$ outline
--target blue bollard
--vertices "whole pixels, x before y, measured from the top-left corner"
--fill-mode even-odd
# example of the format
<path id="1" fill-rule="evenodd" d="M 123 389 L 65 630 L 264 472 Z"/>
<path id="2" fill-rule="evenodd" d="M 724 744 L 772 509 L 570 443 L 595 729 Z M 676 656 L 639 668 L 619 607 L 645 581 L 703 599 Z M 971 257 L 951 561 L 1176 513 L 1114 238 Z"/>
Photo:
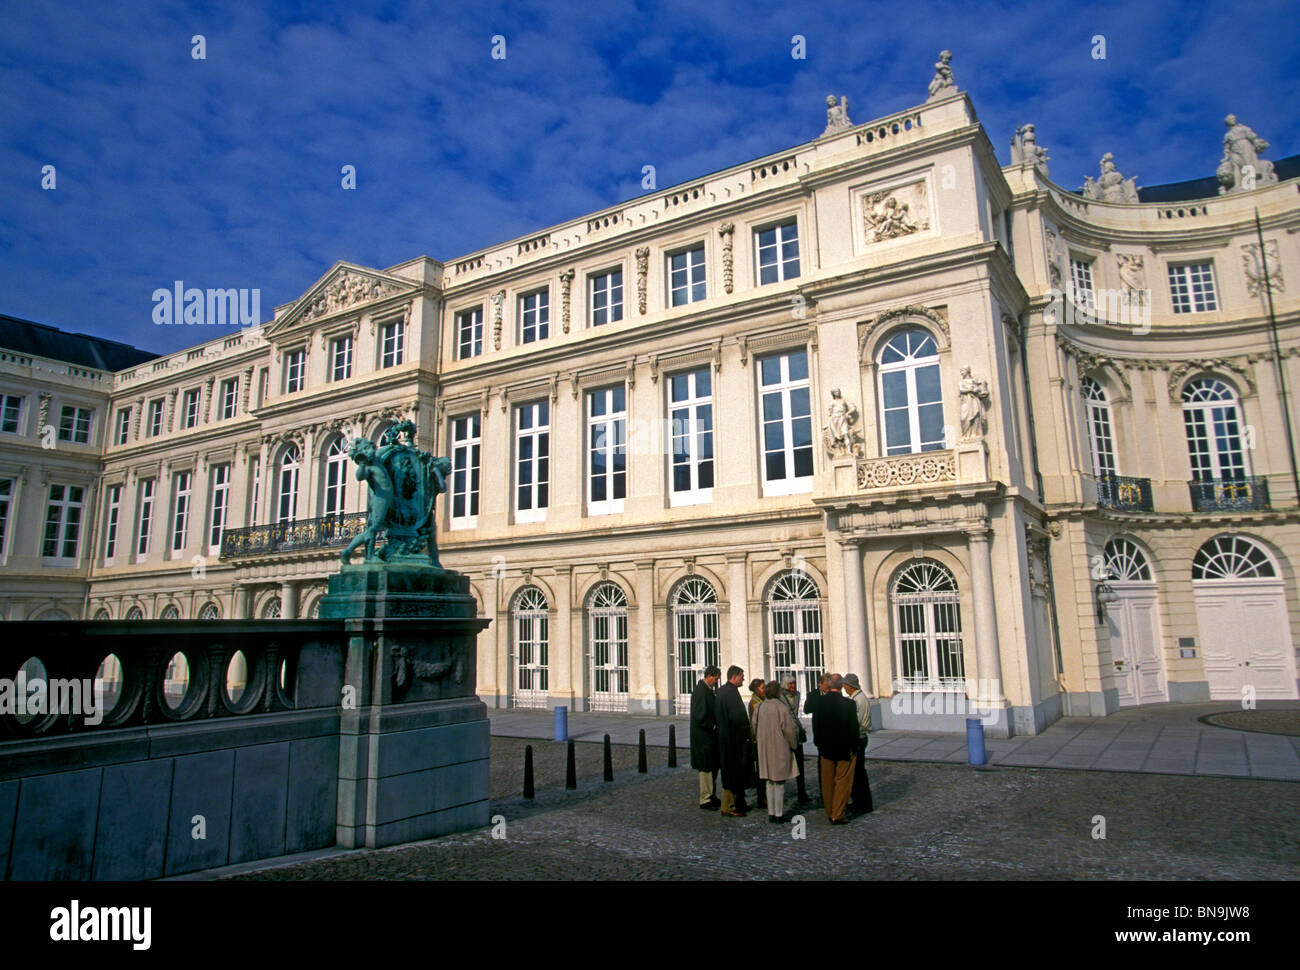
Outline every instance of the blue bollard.
<path id="1" fill-rule="evenodd" d="M 568 740 L 567 729 L 567 706 L 557 706 L 554 710 L 554 740 L 560 742 Z"/>
<path id="2" fill-rule="evenodd" d="M 982 720 L 978 718 L 966 718 L 966 727 L 968 747 L 969 764 L 973 766 L 981 766 L 987 763 L 987 758 Z"/>

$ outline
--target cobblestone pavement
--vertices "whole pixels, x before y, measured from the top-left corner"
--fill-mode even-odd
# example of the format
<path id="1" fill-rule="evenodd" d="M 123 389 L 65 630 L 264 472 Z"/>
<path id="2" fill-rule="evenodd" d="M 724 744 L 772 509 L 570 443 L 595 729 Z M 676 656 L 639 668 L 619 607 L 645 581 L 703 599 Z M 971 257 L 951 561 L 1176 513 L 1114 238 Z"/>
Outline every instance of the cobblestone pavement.
<path id="1" fill-rule="evenodd" d="M 1294 880 L 1300 877 L 1300 842 L 1297 838 L 1300 786 L 1291 782 L 1128 773 L 888 762 L 869 763 L 876 811 L 845 826 L 830 826 L 818 801 L 801 809 L 791 804 L 796 786 L 787 785 L 787 812 L 804 812 L 805 838 L 795 839 L 793 825 L 770 825 L 763 810 L 737 820 L 697 809 L 697 775 L 686 766 L 666 768 L 666 749 L 649 749 L 649 774 L 637 775 L 635 746 L 614 746 L 615 783 L 603 783 L 601 744 L 577 743 L 578 791 L 564 791 L 565 744 L 534 740 L 537 798 L 521 798 L 524 740 L 492 739 L 491 812 L 504 818 L 504 838 L 493 839 L 488 828 L 381 850 L 343 851 L 307 862 L 264 868 L 225 878 L 292 880 L 396 879 L 499 880 L 550 879 L 668 880 L 771 878 L 825 880 L 832 871 L 847 879 L 973 879 Z M 816 790 L 816 763 L 809 762 L 811 792 Z M 1105 839 L 1092 836 L 1104 816 Z"/>

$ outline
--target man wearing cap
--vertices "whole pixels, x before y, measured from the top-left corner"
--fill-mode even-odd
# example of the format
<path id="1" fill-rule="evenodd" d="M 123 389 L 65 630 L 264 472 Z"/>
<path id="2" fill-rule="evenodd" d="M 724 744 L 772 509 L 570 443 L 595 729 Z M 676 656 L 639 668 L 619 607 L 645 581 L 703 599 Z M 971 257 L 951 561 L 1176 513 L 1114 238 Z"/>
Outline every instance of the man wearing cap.
<path id="1" fill-rule="evenodd" d="M 851 811 L 855 814 L 864 814 L 873 811 L 873 802 L 865 766 L 865 754 L 868 743 L 871 724 L 870 703 L 860 684 L 858 676 L 852 672 L 844 676 L 843 683 L 845 692 L 855 705 L 858 728 L 858 742 L 857 755 L 852 784 L 852 804 Z"/>
<path id="2" fill-rule="evenodd" d="M 858 723 L 854 703 L 841 695 L 842 678 L 835 673 L 830 680 L 827 692 L 823 694 L 815 706 L 813 717 L 814 744 L 818 747 L 823 802 L 831 824 L 839 825 L 849 823 L 847 811 L 858 747 Z"/>

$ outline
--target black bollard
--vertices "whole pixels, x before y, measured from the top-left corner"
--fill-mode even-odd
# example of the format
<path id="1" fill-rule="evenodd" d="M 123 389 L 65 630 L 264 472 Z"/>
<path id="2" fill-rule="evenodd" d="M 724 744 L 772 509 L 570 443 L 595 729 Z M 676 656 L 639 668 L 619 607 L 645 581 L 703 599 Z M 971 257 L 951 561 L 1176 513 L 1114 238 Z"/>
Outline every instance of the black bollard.
<path id="1" fill-rule="evenodd" d="M 678 766 L 676 746 L 675 727 L 674 723 L 669 725 L 668 746 L 668 767 L 673 768 Z"/>
<path id="2" fill-rule="evenodd" d="M 527 799 L 534 799 L 534 774 L 533 751 L 531 744 L 525 747 L 524 770 L 523 797 Z"/>
<path id="3" fill-rule="evenodd" d="M 612 755 L 610 735 L 604 734 L 604 782 L 613 782 L 614 776 L 612 762 Z"/>
<path id="4" fill-rule="evenodd" d="M 576 768 L 575 745 L 574 740 L 569 740 L 567 744 L 566 789 L 571 790 L 576 790 L 577 786 L 576 777 Z"/>
<path id="5" fill-rule="evenodd" d="M 640 728 L 639 732 L 638 751 L 638 773 L 644 774 L 648 772 L 645 730 Z"/>

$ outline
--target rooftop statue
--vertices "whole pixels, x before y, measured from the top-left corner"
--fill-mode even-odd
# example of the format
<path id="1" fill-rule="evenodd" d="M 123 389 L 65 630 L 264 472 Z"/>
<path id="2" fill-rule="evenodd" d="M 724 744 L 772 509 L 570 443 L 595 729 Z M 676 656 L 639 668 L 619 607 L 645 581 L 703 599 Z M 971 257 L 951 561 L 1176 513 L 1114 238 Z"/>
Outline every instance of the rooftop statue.
<path id="1" fill-rule="evenodd" d="M 1275 183 L 1277 179 L 1272 162 L 1261 159 L 1257 155 L 1269 147 L 1269 143 L 1255 134 L 1251 128 L 1238 122 L 1234 113 L 1225 117 L 1225 124 L 1228 129 L 1224 136 L 1224 155 L 1215 174 L 1220 184 L 1219 194 L 1252 190 L 1258 186 Z"/>
<path id="2" fill-rule="evenodd" d="M 953 54 L 950 50 L 943 50 L 939 56 L 939 60 L 935 65 L 935 74 L 929 85 L 927 100 L 932 100 L 957 92 L 953 73 L 950 65 Z"/>
<path id="3" fill-rule="evenodd" d="M 827 125 L 823 133 L 822 137 L 851 128 L 853 124 L 848 115 L 848 108 L 849 104 L 847 96 L 841 95 L 838 104 L 834 95 L 828 95 L 826 99 L 827 109 Z"/>
<path id="4" fill-rule="evenodd" d="M 1046 149 L 1037 144 L 1034 124 L 1029 123 L 1019 126 L 1011 142 L 1011 164 L 1031 164 L 1042 169 L 1045 175 L 1048 171 L 1046 163 L 1049 159 Z"/>
<path id="5" fill-rule="evenodd" d="M 1100 162 L 1100 177 L 1095 180 L 1086 175 L 1083 190 L 1084 197 L 1093 200 L 1117 203 L 1135 203 L 1140 202 L 1136 185 L 1136 176 L 1126 178 L 1117 170 L 1112 153 L 1106 152 Z"/>
<path id="6" fill-rule="evenodd" d="M 356 465 L 355 478 L 369 484 L 366 528 L 354 538 L 341 553 L 342 562 L 349 564 L 353 550 L 364 545 L 364 562 L 423 561 L 427 550 L 428 563 L 442 569 L 438 558 L 435 531 L 435 501 L 438 494 L 446 491 L 451 462 L 447 457 L 436 457 L 415 447 L 415 423 L 406 419 L 396 424 L 383 435 L 378 447 L 367 438 L 355 438 L 348 453 Z M 385 544 L 376 553 L 375 544 L 380 532 L 386 535 Z"/>

